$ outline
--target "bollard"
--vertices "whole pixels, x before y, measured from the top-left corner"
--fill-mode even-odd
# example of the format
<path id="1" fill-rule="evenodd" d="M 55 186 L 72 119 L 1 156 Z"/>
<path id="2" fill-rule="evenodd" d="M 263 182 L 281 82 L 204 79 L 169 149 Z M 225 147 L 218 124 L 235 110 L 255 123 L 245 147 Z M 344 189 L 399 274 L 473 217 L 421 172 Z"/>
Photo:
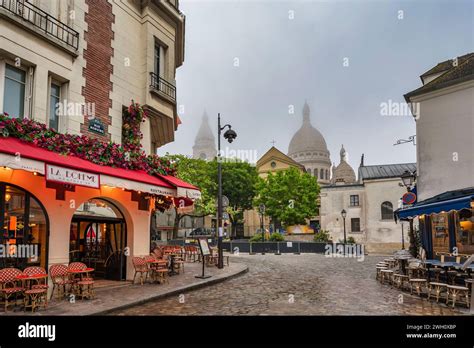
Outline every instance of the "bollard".
<path id="1" fill-rule="evenodd" d="M 274 254 L 277 255 L 281 255 L 280 248 L 279 249 L 280 242 L 277 242 L 277 253 Z"/>
<path id="2" fill-rule="evenodd" d="M 253 243 L 249 242 L 249 249 L 250 247 L 249 251 L 249 255 L 255 255 L 255 253 L 253 253 L 252 248 L 252 244 Z"/>
<path id="3" fill-rule="evenodd" d="M 298 251 L 294 253 L 296 255 L 300 255 L 300 242 L 298 242 Z"/>

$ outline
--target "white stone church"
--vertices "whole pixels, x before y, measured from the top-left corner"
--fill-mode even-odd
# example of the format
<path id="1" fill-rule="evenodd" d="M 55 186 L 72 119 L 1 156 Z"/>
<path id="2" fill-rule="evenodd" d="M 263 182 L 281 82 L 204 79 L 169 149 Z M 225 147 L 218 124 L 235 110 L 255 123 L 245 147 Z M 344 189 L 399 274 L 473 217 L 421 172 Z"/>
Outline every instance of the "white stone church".
<path id="1" fill-rule="evenodd" d="M 341 214 L 343 209 L 347 212 L 346 221 L 346 238 L 353 237 L 357 242 L 365 245 L 367 250 L 372 252 L 383 251 L 383 252 L 400 249 L 402 238 L 402 226 L 394 222 L 393 212 L 399 205 L 399 201 L 406 190 L 402 185 L 401 176 L 405 170 L 412 172 L 416 171 L 416 163 L 377 165 L 365 165 L 362 156 L 357 178 L 354 170 L 347 161 L 347 152 L 343 145 L 340 151 L 340 164 L 331 166 L 332 162 L 325 138 L 319 130 L 312 125 L 309 105 L 305 102 L 302 112 L 303 116 L 302 124 L 290 141 L 287 154 L 289 158 L 302 165 L 308 173 L 316 177 L 321 188 L 320 197 L 320 215 L 310 219 L 312 225 L 329 232 L 334 242 L 343 240 L 344 223 Z M 216 156 L 215 138 L 209 126 L 208 117 L 204 113 L 201 126 L 198 131 L 193 148 L 193 158 L 211 159 Z M 407 241 L 407 232 L 404 237 Z"/>

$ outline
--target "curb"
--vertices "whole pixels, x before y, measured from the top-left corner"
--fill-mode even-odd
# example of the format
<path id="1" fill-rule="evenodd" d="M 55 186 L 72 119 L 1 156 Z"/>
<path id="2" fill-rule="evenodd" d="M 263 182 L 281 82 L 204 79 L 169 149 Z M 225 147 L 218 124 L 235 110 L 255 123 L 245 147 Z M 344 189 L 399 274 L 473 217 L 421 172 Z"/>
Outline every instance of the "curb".
<path id="1" fill-rule="evenodd" d="M 95 313 L 84 315 L 85 316 L 99 316 L 103 315 L 120 310 L 126 309 L 138 305 L 143 304 L 147 302 L 166 298 L 178 294 L 185 292 L 202 288 L 222 282 L 233 278 L 241 275 L 249 271 L 248 265 L 246 267 L 236 273 L 225 276 L 218 278 L 213 279 L 205 282 L 184 286 L 182 287 L 163 294 L 159 294 L 148 298 L 129 303 L 109 309 L 103 310 Z"/>

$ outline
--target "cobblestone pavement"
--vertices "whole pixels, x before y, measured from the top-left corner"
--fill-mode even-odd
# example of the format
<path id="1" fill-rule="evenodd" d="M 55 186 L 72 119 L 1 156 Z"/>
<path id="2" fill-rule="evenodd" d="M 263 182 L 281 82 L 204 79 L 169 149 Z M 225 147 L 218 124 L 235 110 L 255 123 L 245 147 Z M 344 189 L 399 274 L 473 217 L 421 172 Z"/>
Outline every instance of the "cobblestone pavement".
<path id="1" fill-rule="evenodd" d="M 450 315 L 469 314 L 468 310 L 459 308 L 453 309 L 443 304 L 439 304 L 378 283 L 375 279 L 375 264 L 387 256 L 366 256 L 364 261 L 360 262 L 355 259 L 341 258 L 328 258 L 323 255 L 315 254 L 252 255 L 243 254 L 231 257 L 231 261 L 246 263 L 249 267 L 249 273 L 209 287 L 185 293 L 180 297 L 176 296 L 150 302 L 123 310 L 110 313 L 114 315 Z"/>

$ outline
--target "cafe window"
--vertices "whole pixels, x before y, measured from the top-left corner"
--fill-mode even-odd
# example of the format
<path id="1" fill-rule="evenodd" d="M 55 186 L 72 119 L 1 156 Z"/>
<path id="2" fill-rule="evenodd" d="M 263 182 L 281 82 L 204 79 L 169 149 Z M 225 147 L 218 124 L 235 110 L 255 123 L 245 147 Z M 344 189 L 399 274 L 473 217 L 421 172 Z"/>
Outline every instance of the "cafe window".
<path id="1" fill-rule="evenodd" d="M 0 236 L 0 243 L 3 247 L 1 251 L 5 254 L 0 259 L 0 267 L 14 267 L 23 269 L 29 266 L 39 266 L 47 268 L 48 222 L 46 213 L 40 202 L 28 192 L 18 187 L 4 183 L 0 183 L 0 215 L 2 230 Z"/>
<path id="2" fill-rule="evenodd" d="M 382 220 L 391 220 L 394 218 L 393 213 L 393 206 L 391 202 L 386 201 L 381 204 L 381 216 Z"/>
<path id="3" fill-rule="evenodd" d="M 464 209 L 455 213 L 456 225 L 456 245 L 459 254 L 474 254 L 474 218 L 471 209 Z"/>
<path id="4" fill-rule="evenodd" d="M 3 112 L 8 113 L 9 116 L 13 118 L 23 118 L 25 113 L 25 101 L 26 79 L 26 72 L 13 66 L 6 64 L 5 69 L 4 100 L 3 98 Z"/>
<path id="5" fill-rule="evenodd" d="M 351 232 L 359 232 L 361 231 L 360 226 L 360 218 L 351 218 Z"/>
<path id="6" fill-rule="evenodd" d="M 436 252 L 449 252 L 449 239 L 448 218 L 447 213 L 441 213 L 439 214 L 435 214 L 431 215 L 432 238 L 433 246 L 433 250 L 436 254 Z"/>
<path id="7" fill-rule="evenodd" d="M 350 195 L 350 206 L 359 206 L 359 195 Z"/>

